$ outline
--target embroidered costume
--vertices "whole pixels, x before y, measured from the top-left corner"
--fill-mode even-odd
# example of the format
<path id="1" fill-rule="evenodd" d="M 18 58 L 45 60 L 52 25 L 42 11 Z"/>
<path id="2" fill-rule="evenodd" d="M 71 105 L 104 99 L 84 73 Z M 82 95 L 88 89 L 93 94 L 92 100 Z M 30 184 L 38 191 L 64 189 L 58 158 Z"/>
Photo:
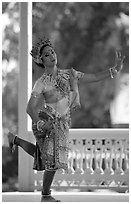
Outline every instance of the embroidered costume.
<path id="1" fill-rule="evenodd" d="M 33 123 L 32 128 L 34 134 L 36 139 L 36 148 L 34 156 L 34 162 L 33 169 L 40 170 L 46 170 L 44 169 L 52 170 L 56 170 L 61 168 L 67 171 L 68 169 L 67 160 L 68 162 L 68 155 L 69 147 L 68 143 L 69 137 L 69 129 L 71 124 L 70 113 L 71 110 L 80 106 L 78 87 L 78 81 L 85 73 L 79 72 L 72 68 L 73 69 L 60 70 L 58 68 L 57 75 L 55 78 L 50 74 L 44 73 L 36 82 L 32 91 L 32 97 L 39 97 L 39 103 L 37 109 L 40 119 L 43 119 L 44 121 L 51 120 L 52 122 L 52 126 L 51 130 L 47 131 L 39 131 L 37 128 L 37 124 Z"/>

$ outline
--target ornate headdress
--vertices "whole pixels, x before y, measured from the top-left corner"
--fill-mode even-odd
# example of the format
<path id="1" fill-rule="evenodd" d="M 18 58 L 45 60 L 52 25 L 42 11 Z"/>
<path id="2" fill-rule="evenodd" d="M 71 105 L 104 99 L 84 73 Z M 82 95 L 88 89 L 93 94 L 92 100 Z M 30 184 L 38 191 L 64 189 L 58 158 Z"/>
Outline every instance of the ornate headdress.
<path id="1" fill-rule="evenodd" d="M 32 47 L 32 49 L 30 53 L 33 59 L 36 63 L 41 64 L 42 62 L 40 51 L 41 49 L 42 48 L 46 46 L 48 46 L 52 47 L 52 45 L 49 39 L 45 37 L 42 39 L 39 38 L 39 43 L 38 41 L 36 45 Z"/>

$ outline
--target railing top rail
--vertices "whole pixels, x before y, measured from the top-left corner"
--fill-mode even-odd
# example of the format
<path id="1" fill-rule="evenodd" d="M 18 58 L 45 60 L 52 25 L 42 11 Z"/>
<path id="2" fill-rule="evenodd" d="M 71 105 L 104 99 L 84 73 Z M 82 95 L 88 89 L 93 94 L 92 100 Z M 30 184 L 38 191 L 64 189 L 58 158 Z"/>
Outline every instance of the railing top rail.
<path id="1" fill-rule="evenodd" d="M 69 139 L 113 139 L 111 140 L 115 139 L 119 140 L 120 139 L 128 139 L 129 137 L 129 129 L 71 129 L 69 130 L 70 134 Z M 32 131 L 28 131 L 29 135 L 32 135 Z"/>
<path id="2" fill-rule="evenodd" d="M 73 139 L 71 138 L 82 139 L 94 139 L 92 138 L 97 139 L 97 138 L 102 139 L 128 139 L 129 135 L 129 130 L 127 129 L 122 129 L 124 130 L 118 129 L 116 130 L 112 129 L 99 129 L 101 130 L 97 129 L 70 129 L 70 138 Z"/>

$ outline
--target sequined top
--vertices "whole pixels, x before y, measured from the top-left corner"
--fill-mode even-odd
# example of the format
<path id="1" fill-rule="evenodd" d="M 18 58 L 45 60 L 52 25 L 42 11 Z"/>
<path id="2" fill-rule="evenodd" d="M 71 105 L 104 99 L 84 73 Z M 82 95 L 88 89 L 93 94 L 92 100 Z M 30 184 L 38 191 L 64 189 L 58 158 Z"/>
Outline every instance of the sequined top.
<path id="1" fill-rule="evenodd" d="M 58 69 L 58 73 L 54 80 L 54 78 L 52 76 L 52 75 L 44 73 L 36 82 L 34 86 L 32 91 L 32 95 L 36 97 L 37 95 L 42 94 L 43 94 L 43 102 L 45 102 L 45 103 L 53 108 L 62 115 L 64 115 L 68 112 L 69 108 L 69 104 L 71 109 L 72 108 L 79 106 L 80 106 L 79 94 L 78 87 L 78 80 L 84 76 L 84 73 L 75 70 L 74 68 L 70 69 L 62 70 Z M 68 96 L 70 96 L 70 101 L 68 101 Z"/>
<path id="2" fill-rule="evenodd" d="M 52 129 L 48 135 L 39 137 L 38 135 L 43 133 L 39 133 L 34 124 L 33 130 L 36 137 L 37 147 L 39 148 L 40 156 L 42 160 L 41 162 L 42 166 L 40 166 L 35 158 L 34 165 L 34 169 L 40 170 L 44 169 L 48 169 L 52 170 L 62 168 L 66 170 L 68 169 L 67 163 L 68 159 L 68 151 L 69 149 L 68 144 L 69 128 L 71 123 L 70 114 L 71 109 L 78 107 L 80 104 L 78 86 L 78 80 L 85 75 L 83 74 L 85 73 L 79 72 L 72 68 L 73 69 L 68 69 L 64 70 L 58 69 L 57 75 L 55 78 L 50 74 L 44 73 L 36 82 L 33 88 L 32 92 L 32 96 L 39 97 L 39 103 L 37 109 L 38 112 L 43 110 L 46 108 L 51 112 L 49 113 L 56 116 L 56 120 Z M 36 152 L 38 153 L 38 148 Z M 37 156 L 36 155 L 38 161 L 38 155 Z M 44 138 L 44 140 L 41 139 Z"/>

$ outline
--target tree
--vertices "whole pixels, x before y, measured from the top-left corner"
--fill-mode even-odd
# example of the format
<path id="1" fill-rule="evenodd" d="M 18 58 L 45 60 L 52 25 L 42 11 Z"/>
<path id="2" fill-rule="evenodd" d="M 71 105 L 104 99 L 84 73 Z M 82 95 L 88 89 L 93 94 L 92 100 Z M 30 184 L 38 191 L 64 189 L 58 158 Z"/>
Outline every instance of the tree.
<path id="1" fill-rule="evenodd" d="M 36 41 L 37 38 L 45 35 L 50 37 L 54 43 L 55 50 L 58 54 L 58 59 L 59 67 L 66 68 L 74 67 L 78 70 L 88 73 L 100 72 L 114 65 L 115 53 L 117 49 L 121 50 L 126 56 L 126 63 L 123 72 L 128 72 L 128 32 L 129 4 L 125 2 L 71 2 L 40 3 L 35 2 L 33 5 L 33 41 Z M 94 127 L 98 128 L 111 127 L 110 114 L 109 110 L 110 102 L 114 96 L 114 85 L 115 81 L 106 80 L 95 84 L 83 84 L 80 86 L 81 94 L 81 102 L 82 108 L 76 112 L 75 117 L 73 117 L 73 127 L 84 127 L 90 128 Z"/>
<path id="2" fill-rule="evenodd" d="M 18 50 L 19 28 L 19 4 L 17 3 L 9 2 L 7 3 L 2 3 L 2 13 L 3 23 L 2 54 L 2 61 L 3 65 L 2 70 L 2 80 L 3 84 L 2 93 L 2 103 L 3 123 L 4 137 L 8 129 L 10 130 L 14 130 L 16 134 L 18 130 L 18 71 L 19 73 L 18 66 Z"/>
<path id="3" fill-rule="evenodd" d="M 3 30 L 2 41 L 2 114 L 3 136 L 2 159 L 2 191 L 16 191 L 17 189 L 17 185 L 16 187 L 17 182 L 18 170 L 18 150 L 17 148 L 14 155 L 10 154 L 9 148 L 4 145 L 7 145 L 7 133 L 9 130 L 14 132 L 16 135 L 18 132 L 18 77 L 18 71 L 19 73 L 18 66 L 18 47 L 19 25 L 19 7 L 18 3 L 9 2 L 5 3 L 2 3 L 2 26 Z"/>

